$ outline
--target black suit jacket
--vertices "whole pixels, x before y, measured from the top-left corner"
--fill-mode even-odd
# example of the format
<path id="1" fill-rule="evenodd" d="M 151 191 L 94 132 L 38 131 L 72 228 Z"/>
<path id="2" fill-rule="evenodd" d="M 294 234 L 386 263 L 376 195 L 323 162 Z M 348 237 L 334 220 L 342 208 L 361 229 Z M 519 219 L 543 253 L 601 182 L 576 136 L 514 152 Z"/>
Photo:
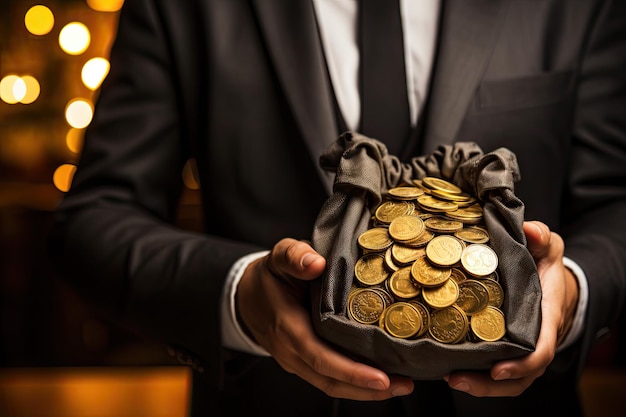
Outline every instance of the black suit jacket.
<path id="1" fill-rule="evenodd" d="M 87 131 L 84 148 L 71 190 L 60 206 L 52 238 L 53 256 L 64 274 L 91 300 L 142 331 L 189 354 L 199 375 L 194 400 L 208 399 L 214 416 L 219 403 L 226 410 L 266 410 L 275 414 L 319 415 L 377 412 L 377 407 L 432 408 L 436 412 L 480 413 L 525 413 L 546 392 L 569 400 L 556 402 L 555 410 L 575 412 L 575 381 L 591 343 L 617 318 L 626 290 L 626 2 L 602 0 L 447 0 L 443 2 L 437 53 L 420 140 L 414 144 L 412 155 L 431 152 L 439 145 L 472 140 L 488 151 L 504 145 L 517 154 L 522 176 L 516 192 L 526 204 L 527 218 L 543 221 L 566 238 L 566 255 L 583 267 L 590 286 L 590 298 L 583 338 L 572 348 L 558 355 L 550 371 L 520 398 L 478 400 L 456 393 L 454 402 L 436 403 L 431 392 L 446 392 L 442 384 L 429 382 L 415 391 L 429 400 L 406 399 L 376 405 L 333 401 L 282 370 L 270 359 L 260 359 L 220 349 L 219 304 L 223 281 L 233 262 L 246 253 L 269 248 L 281 237 L 309 238 L 316 215 L 331 189 L 332 179 L 319 168 L 318 157 L 340 133 L 311 0 L 127 0 L 120 17 L 118 37 L 111 51 L 111 71 L 101 90 L 94 120 Z M 196 158 L 201 186 L 205 234 L 172 227 L 180 191 L 182 165 L 190 158 Z"/>

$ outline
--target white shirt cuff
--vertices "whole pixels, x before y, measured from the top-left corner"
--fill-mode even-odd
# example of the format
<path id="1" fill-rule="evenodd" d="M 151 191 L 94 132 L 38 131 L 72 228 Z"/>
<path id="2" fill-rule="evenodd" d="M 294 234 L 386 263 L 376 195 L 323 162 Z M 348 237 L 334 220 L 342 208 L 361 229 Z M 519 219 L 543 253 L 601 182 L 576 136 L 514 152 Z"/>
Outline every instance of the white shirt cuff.
<path id="1" fill-rule="evenodd" d="M 586 276 L 583 270 L 575 262 L 568 258 L 564 257 L 563 260 L 564 266 L 571 270 L 575 277 L 577 278 L 579 291 L 578 302 L 573 322 L 567 334 L 558 347 L 557 352 L 564 350 L 575 342 L 581 336 L 584 326 L 584 321 L 586 314 L 589 296 L 588 284 Z"/>
<path id="2" fill-rule="evenodd" d="M 253 253 L 240 258 L 231 268 L 224 286 L 221 301 L 221 329 L 222 345 L 228 348 L 244 352 L 261 356 L 271 356 L 267 351 L 249 338 L 242 329 L 237 321 L 235 307 L 235 296 L 238 284 L 245 270 L 250 263 L 257 259 L 266 255 L 270 251 L 264 251 Z"/>

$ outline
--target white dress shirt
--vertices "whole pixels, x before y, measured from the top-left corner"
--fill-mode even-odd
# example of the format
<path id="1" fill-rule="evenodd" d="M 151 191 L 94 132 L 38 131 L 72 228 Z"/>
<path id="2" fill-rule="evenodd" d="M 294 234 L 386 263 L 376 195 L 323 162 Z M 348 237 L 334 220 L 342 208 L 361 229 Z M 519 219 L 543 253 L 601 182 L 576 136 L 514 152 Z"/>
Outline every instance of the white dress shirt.
<path id="1" fill-rule="evenodd" d="M 358 85 L 359 55 L 357 36 L 357 12 L 358 0 L 313 0 L 314 7 L 330 77 L 340 110 L 349 129 L 355 131 L 360 121 L 360 97 Z M 428 93 L 428 86 L 430 79 L 435 50 L 440 8 L 440 0 L 400 0 L 404 41 L 408 99 L 412 124 L 415 125 Z M 222 301 L 222 342 L 225 347 L 259 355 L 269 356 L 268 352 L 249 339 L 241 329 L 236 319 L 234 299 L 238 282 L 248 264 L 254 260 L 269 253 L 264 251 L 243 257 L 233 267 L 225 285 Z M 579 301 L 576 317 L 567 337 L 560 346 L 560 350 L 572 343 L 582 331 L 588 295 L 586 278 L 582 270 L 571 260 L 565 259 L 565 265 L 574 272 L 579 282 Z"/>

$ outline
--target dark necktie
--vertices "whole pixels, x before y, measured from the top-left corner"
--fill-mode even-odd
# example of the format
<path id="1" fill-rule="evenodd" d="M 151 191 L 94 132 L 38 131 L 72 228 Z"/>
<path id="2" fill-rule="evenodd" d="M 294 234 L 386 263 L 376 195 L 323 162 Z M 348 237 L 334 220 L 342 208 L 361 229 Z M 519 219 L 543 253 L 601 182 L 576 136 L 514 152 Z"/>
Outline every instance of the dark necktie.
<path id="1" fill-rule="evenodd" d="M 360 132 L 366 135 L 386 143 L 391 153 L 399 152 L 410 131 L 410 121 L 405 70 L 404 52 L 399 0 L 361 0 L 359 15 L 360 66 L 361 122 Z"/>

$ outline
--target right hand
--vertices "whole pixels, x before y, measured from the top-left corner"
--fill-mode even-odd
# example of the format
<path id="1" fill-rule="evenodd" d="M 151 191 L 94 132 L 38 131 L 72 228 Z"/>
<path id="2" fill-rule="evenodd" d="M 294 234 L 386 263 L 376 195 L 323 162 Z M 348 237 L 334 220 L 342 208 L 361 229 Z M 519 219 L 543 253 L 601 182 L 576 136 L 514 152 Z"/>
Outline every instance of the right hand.
<path id="1" fill-rule="evenodd" d="M 240 318 L 254 340 L 269 352 L 278 363 L 288 372 L 295 374 L 332 397 L 360 400 L 383 400 L 396 396 L 409 394 L 415 388 L 410 378 L 388 375 L 380 370 L 353 360 L 337 352 L 315 334 L 311 320 L 311 314 L 307 307 L 309 300 L 309 281 L 319 278 L 327 262 L 305 242 L 287 238 L 278 242 L 268 255 L 250 264 L 242 276 L 236 295 Z"/>

